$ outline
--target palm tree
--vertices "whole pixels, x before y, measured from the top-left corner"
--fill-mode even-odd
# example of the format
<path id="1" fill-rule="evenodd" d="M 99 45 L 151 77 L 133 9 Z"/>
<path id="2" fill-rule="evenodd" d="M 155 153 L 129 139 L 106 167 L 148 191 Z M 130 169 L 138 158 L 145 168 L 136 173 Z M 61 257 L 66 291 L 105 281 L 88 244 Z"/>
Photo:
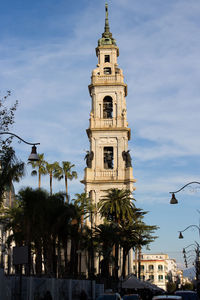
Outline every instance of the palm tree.
<path id="1" fill-rule="evenodd" d="M 0 180 L 0 198 L 2 202 L 2 197 L 6 187 L 8 187 L 9 191 L 9 203 L 11 206 L 12 186 L 12 182 L 14 181 L 19 182 L 22 177 L 24 176 L 25 172 L 25 170 L 24 163 L 18 160 L 15 155 L 15 151 L 10 147 L 9 147 L 5 149 L 4 150 L 1 156 Z"/>
<path id="2" fill-rule="evenodd" d="M 38 154 L 39 160 L 37 161 L 32 161 L 28 162 L 28 164 L 32 164 L 31 165 L 34 170 L 31 173 L 32 176 L 34 176 L 38 175 L 38 187 L 41 188 L 41 175 L 45 175 L 47 174 L 46 165 L 46 161 L 44 159 L 44 154 L 42 153 L 43 154 Z"/>
<path id="3" fill-rule="evenodd" d="M 55 171 L 56 173 L 57 168 L 59 168 L 59 163 L 57 162 L 51 163 L 51 164 L 47 162 L 46 163 L 46 170 L 49 175 L 50 181 L 50 195 L 52 195 L 52 180 L 54 176 Z"/>
<path id="4" fill-rule="evenodd" d="M 16 205 L 5 212 L 5 218 L 9 220 L 7 227 L 12 233 L 8 239 L 9 245 L 13 240 L 17 246 L 27 245 L 31 246 L 29 248 L 35 256 L 35 265 L 36 275 L 41 275 L 44 268 L 44 274 L 51 276 L 57 276 L 59 270 L 59 275 L 63 274 L 62 269 L 63 265 L 65 269 L 65 275 L 69 264 L 67 257 L 67 252 L 68 246 L 67 241 L 74 238 L 73 242 L 76 243 L 76 231 L 74 227 L 72 228 L 71 222 L 76 217 L 76 209 L 74 205 L 65 203 L 64 200 L 63 194 L 59 193 L 51 196 L 45 191 L 41 189 L 34 190 L 31 188 L 26 188 L 19 191 L 16 201 Z M 66 259 L 62 265 L 61 256 L 63 250 Z M 73 255 L 76 254 L 77 247 L 73 247 Z M 73 266 L 73 270 L 75 270 L 75 265 L 71 264 Z"/>
<path id="5" fill-rule="evenodd" d="M 63 178 L 65 179 L 65 183 L 66 195 L 67 202 L 69 201 L 68 190 L 68 179 L 71 180 L 78 178 L 77 173 L 78 172 L 70 170 L 76 165 L 69 163 L 71 162 L 66 161 L 62 161 L 62 168 L 61 166 L 55 170 L 54 177 L 60 180 Z"/>
<path id="6" fill-rule="evenodd" d="M 113 222 L 118 226 L 118 230 L 120 230 L 120 226 L 122 221 L 129 220 L 131 221 L 133 217 L 134 213 L 134 207 L 135 207 L 132 201 L 133 200 L 132 193 L 128 190 L 121 190 L 113 188 L 108 190 L 107 191 L 106 195 L 102 198 L 100 200 L 98 204 L 98 207 L 100 215 L 108 220 Z M 119 239 L 117 239 L 115 243 L 115 247 L 114 251 L 115 255 L 115 266 L 114 268 L 115 278 L 118 279 L 118 272 L 119 250 Z"/>
<path id="7" fill-rule="evenodd" d="M 122 220 L 132 220 L 134 213 L 134 207 L 135 207 L 132 201 L 134 198 L 132 197 L 132 193 L 128 190 L 122 190 L 114 188 L 107 190 L 107 194 L 102 198 L 100 200 L 98 204 L 98 207 L 100 215 L 110 221 L 112 221 L 118 224 L 119 225 L 120 224 Z"/>
<path id="8" fill-rule="evenodd" d="M 115 241 L 114 237 L 115 237 L 117 232 L 117 228 L 115 224 L 111 223 L 103 224 L 101 224 L 96 227 L 95 228 L 94 234 L 94 238 L 98 245 L 99 258 L 100 257 L 102 257 L 99 268 L 102 278 L 107 278 L 110 276 L 109 265 L 112 261 L 113 259 L 112 252 Z"/>

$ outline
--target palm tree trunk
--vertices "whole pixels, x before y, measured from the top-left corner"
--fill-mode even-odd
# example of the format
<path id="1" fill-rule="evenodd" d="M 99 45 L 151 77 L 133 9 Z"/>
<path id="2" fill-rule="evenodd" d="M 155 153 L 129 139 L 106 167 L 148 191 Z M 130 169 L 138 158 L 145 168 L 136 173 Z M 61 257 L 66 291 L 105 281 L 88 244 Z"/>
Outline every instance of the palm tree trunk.
<path id="1" fill-rule="evenodd" d="M 12 205 L 12 181 L 10 182 L 9 195 L 9 206 L 11 209 Z"/>
<path id="2" fill-rule="evenodd" d="M 52 195 L 52 172 L 50 175 L 50 195 Z"/>
<path id="3" fill-rule="evenodd" d="M 135 252 L 135 274 L 137 278 L 138 276 L 138 263 L 137 265 L 138 257 L 138 250 L 136 247 Z"/>
<path id="4" fill-rule="evenodd" d="M 53 236 L 52 245 L 52 271 L 55 278 L 57 278 L 57 262 L 56 247 L 56 238 L 57 237 Z"/>
<path id="5" fill-rule="evenodd" d="M 138 277 L 140 280 L 141 276 L 141 248 L 139 245 L 138 254 Z"/>
<path id="6" fill-rule="evenodd" d="M 65 181 L 66 195 L 66 202 L 68 203 L 69 202 L 68 191 L 68 185 L 67 176 L 65 173 Z"/>
<path id="7" fill-rule="evenodd" d="M 35 241 L 36 258 L 35 269 L 36 267 L 36 274 L 37 276 L 41 276 L 42 274 L 42 252 L 41 241 L 39 240 L 40 241 Z"/>
<path id="8" fill-rule="evenodd" d="M 123 260 L 122 273 L 122 277 L 125 278 L 126 274 L 126 264 L 128 252 L 124 249 L 126 248 L 123 248 Z"/>
<path id="9" fill-rule="evenodd" d="M 39 173 L 38 178 L 38 186 L 40 190 L 41 187 L 41 174 L 38 170 L 38 175 Z"/>
<path id="10" fill-rule="evenodd" d="M 68 244 L 67 241 L 64 247 L 64 271 L 65 275 L 69 273 L 69 269 L 68 258 Z"/>
<path id="11" fill-rule="evenodd" d="M 115 247 L 115 279 L 118 280 L 118 276 L 119 264 L 119 244 L 120 243 L 116 242 Z"/>

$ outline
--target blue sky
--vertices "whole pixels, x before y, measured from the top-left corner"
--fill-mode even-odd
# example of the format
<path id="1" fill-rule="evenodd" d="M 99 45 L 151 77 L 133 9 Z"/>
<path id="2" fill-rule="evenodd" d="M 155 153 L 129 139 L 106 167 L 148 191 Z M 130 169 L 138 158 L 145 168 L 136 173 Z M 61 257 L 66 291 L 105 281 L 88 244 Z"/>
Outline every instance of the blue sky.
<path id="1" fill-rule="evenodd" d="M 176 190 L 188 182 L 199 180 L 200 156 L 199 122 L 200 102 L 200 55 L 199 27 L 200 2 L 195 0 L 108 0 L 110 29 L 121 53 L 117 61 L 124 72 L 125 81 L 128 85 L 127 105 L 129 126 L 133 132 L 129 147 L 131 151 L 136 190 L 134 194 L 137 206 L 149 212 L 145 218 L 146 223 L 160 226 L 156 234 L 160 236 L 151 246 L 151 252 L 164 252 L 182 264 L 182 248 L 199 239 L 198 230 L 192 228 L 186 231 L 184 240 L 177 240 L 178 232 L 191 224 L 199 225 L 199 200 L 200 194 L 197 186 L 193 189 L 186 189 L 178 194 L 179 204 L 175 206 L 169 204 L 170 196 L 169 192 Z M 88 91 L 92 69 L 96 67 L 97 61 L 95 49 L 103 31 L 105 14 L 104 9 L 105 1 L 93 0 L 65 1 L 59 0 L 17 0 L 2 0 L 0 14 L 0 92 L 2 97 L 7 89 L 12 91 L 12 96 L 9 101 L 19 100 L 19 106 L 16 115 L 16 122 L 11 130 L 29 142 L 41 142 L 38 151 L 45 154 L 45 159 L 50 162 L 66 160 L 74 163 L 79 176 L 77 180 L 70 182 L 69 189 L 71 195 L 83 192 L 83 185 L 79 182 L 83 177 L 85 151 L 90 147 L 85 130 L 88 128 L 91 101 Z M 27 175 L 19 184 L 15 184 L 16 191 L 25 186 L 37 187 L 37 179 L 30 176 L 31 169 L 27 166 Z M 29 146 L 15 142 L 16 151 L 21 160 L 26 160 L 29 153 Z M 64 190 L 64 182 L 54 182 L 53 191 Z M 49 189 L 48 177 L 42 177 L 42 186 Z"/>

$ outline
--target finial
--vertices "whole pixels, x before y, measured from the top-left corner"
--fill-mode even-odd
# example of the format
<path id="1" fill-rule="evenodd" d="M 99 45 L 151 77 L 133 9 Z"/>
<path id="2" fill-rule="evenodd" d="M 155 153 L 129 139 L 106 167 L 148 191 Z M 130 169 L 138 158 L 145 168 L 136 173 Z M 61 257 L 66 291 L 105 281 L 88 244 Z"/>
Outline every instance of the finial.
<path id="1" fill-rule="evenodd" d="M 114 38 L 112 38 L 112 33 L 110 31 L 108 17 L 108 4 L 106 1 L 105 6 L 105 22 L 104 33 L 102 33 L 102 39 L 101 37 L 98 41 L 98 46 L 107 45 L 115 45 L 116 47 L 116 42 Z"/>
<path id="2" fill-rule="evenodd" d="M 105 3 L 105 31 L 103 32 L 108 33 L 110 32 L 109 26 L 108 15 L 108 3 Z"/>

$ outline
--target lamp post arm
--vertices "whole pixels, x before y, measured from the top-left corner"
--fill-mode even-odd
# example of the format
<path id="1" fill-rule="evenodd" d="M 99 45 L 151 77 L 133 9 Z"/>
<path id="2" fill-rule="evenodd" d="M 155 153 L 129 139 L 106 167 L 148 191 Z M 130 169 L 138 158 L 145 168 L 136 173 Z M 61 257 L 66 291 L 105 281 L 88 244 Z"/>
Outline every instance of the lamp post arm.
<path id="1" fill-rule="evenodd" d="M 193 246 L 197 246 L 193 243 L 189 245 L 183 248 L 184 249 L 188 249 L 186 248 Z M 197 244 L 199 246 L 197 242 L 195 241 Z"/>
<path id="2" fill-rule="evenodd" d="M 189 226 L 184 229 L 185 230 L 183 230 L 179 232 L 184 232 L 185 231 L 191 227 L 196 227 L 199 231 L 200 229 L 200 227 L 196 225 L 189 225 Z"/>
<path id="3" fill-rule="evenodd" d="M 24 140 L 22 138 L 15 134 L 10 132 L 0 132 L 0 136 L 1 134 L 5 134 L 13 136 L 17 138 L 23 142 L 29 145 L 35 145 L 33 146 L 37 145 L 40 145 L 40 143 L 31 143 Z"/>
<path id="4" fill-rule="evenodd" d="M 195 181 L 191 182 L 188 183 L 178 190 L 173 192 L 168 192 L 172 194 L 174 193 L 174 194 L 179 192 L 185 188 L 187 186 L 191 184 L 199 184 L 200 186 L 200 182 Z"/>
<path id="5" fill-rule="evenodd" d="M 184 229 L 185 230 L 179 231 L 181 233 L 185 231 L 191 227 L 196 227 L 199 231 L 199 235 L 200 233 L 200 227 L 196 225 L 189 225 L 189 226 Z"/>

